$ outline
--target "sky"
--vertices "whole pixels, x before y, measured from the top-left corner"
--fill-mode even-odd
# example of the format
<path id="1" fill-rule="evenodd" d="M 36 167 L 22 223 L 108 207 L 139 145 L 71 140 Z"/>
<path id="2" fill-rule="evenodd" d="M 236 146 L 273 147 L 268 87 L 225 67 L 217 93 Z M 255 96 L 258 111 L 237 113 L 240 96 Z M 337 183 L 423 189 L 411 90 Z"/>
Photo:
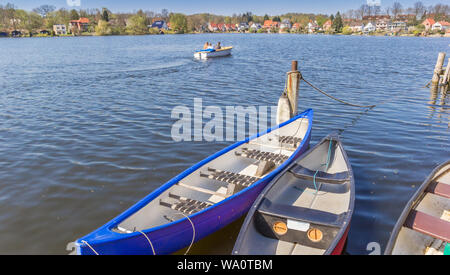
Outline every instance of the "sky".
<path id="1" fill-rule="evenodd" d="M 307 13 L 311 13 L 334 14 L 338 11 L 344 12 L 350 9 L 357 9 L 368 0 L 0 0 L 0 6 L 10 2 L 21 9 L 30 10 L 44 4 L 55 5 L 58 9 L 63 8 L 70 9 L 74 8 L 78 9 L 99 8 L 105 7 L 109 9 L 113 12 L 132 12 L 140 9 L 159 12 L 163 9 L 167 9 L 171 12 L 180 12 L 186 14 L 204 13 L 203 12 L 221 15 L 229 15 L 241 13 L 249 11 L 257 15 L 277 15 L 290 12 Z M 398 1 L 405 7 L 410 7 L 419 0 L 381 0 L 381 7 L 392 6 L 393 2 Z M 427 6 L 446 2 L 446 0 L 420 0 Z"/>

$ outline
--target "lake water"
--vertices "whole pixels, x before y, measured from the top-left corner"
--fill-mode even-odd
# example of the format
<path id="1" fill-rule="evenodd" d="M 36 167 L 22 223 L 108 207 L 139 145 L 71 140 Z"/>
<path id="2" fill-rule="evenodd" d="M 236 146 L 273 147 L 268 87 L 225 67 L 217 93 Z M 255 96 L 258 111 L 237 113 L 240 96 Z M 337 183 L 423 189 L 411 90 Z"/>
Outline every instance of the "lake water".
<path id="1" fill-rule="evenodd" d="M 0 250 L 0 254 L 67 254 L 66 245 L 102 225 L 187 168 L 228 145 L 232 141 L 210 142 L 202 141 L 177 143 L 171 139 L 171 129 L 176 120 L 171 118 L 172 108 L 181 105 L 193 109 L 193 98 L 202 98 L 204 106 L 272 106 L 277 104 L 291 60 L 298 60 L 300 69 L 305 78 L 336 97 L 361 104 L 380 104 L 372 110 L 351 107 L 332 101 L 301 83 L 299 109 L 313 108 L 315 112 L 312 136 L 312 145 L 335 129 L 340 131 L 356 177 L 356 203 L 347 248 L 348 254 L 368 254 L 367 245 L 375 241 L 384 249 L 392 229 L 405 204 L 434 167 L 450 157 L 449 98 L 431 94 L 424 86 L 431 78 L 438 52 L 450 52 L 450 38 L 421 38 L 285 35 L 214 34 L 207 35 L 145 36 L 8 39 L 0 39 Z M 211 254 L 230 254 L 242 220 L 194 245 L 190 253 Z M 192 59 L 193 52 L 207 41 L 235 46 L 232 56 L 203 62 Z"/>

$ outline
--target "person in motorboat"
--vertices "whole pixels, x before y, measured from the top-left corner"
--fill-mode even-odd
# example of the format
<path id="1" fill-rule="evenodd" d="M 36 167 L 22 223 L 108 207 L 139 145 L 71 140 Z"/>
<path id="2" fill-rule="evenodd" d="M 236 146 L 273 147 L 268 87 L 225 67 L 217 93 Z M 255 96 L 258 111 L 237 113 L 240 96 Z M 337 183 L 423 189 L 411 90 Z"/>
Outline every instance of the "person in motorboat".
<path id="1" fill-rule="evenodd" d="M 218 43 L 215 47 L 214 49 L 217 50 L 221 49 L 221 44 L 219 41 Z"/>

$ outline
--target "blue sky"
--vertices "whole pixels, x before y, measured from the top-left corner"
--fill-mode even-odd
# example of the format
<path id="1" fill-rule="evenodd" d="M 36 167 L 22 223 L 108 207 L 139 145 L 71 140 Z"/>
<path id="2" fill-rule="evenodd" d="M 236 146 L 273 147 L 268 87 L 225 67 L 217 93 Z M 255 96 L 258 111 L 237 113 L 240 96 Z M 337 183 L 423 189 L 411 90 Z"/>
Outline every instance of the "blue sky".
<path id="1" fill-rule="evenodd" d="M 346 11 L 350 9 L 356 9 L 366 2 L 366 0 L 189 0 L 191 1 L 181 0 L 0 0 L 0 4 L 13 3 L 19 8 L 29 10 L 43 4 L 49 4 L 60 8 L 73 9 L 68 3 L 82 2 L 80 8 L 84 9 L 89 8 L 97 8 L 106 7 L 115 12 L 121 11 L 126 12 L 132 12 L 140 9 L 158 12 L 165 8 L 172 12 L 181 12 L 187 14 L 191 14 L 203 12 L 225 15 L 229 15 L 250 11 L 258 15 L 262 15 L 266 14 L 273 15 L 291 12 L 318 13 L 333 14 L 339 11 Z M 398 1 L 405 7 L 411 6 L 418 0 L 381 0 L 382 7 L 392 6 L 393 2 Z M 440 3 L 444 3 L 447 1 L 425 0 L 421 0 L 426 6 Z"/>

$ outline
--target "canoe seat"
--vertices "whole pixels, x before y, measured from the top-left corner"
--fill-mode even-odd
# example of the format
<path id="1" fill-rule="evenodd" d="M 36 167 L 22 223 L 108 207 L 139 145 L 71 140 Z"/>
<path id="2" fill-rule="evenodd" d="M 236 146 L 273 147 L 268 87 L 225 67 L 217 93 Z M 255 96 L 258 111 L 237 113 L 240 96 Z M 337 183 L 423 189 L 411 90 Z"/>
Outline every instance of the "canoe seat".
<path id="1" fill-rule="evenodd" d="M 290 136 L 281 136 L 279 137 L 279 141 L 283 146 L 284 144 L 294 148 L 296 148 L 299 146 L 303 139 L 298 137 Z"/>
<path id="2" fill-rule="evenodd" d="M 212 206 L 212 204 L 205 202 L 203 202 L 196 200 L 183 197 L 169 193 L 169 197 L 173 199 L 178 200 L 178 202 L 174 203 L 165 202 L 161 200 L 160 201 L 160 205 L 164 206 L 183 213 L 189 215 L 196 213 L 210 206 Z"/>
<path id="3" fill-rule="evenodd" d="M 433 194 L 447 198 L 449 198 L 450 200 L 450 185 L 438 182 L 435 182 L 431 184 L 430 185 L 427 189 L 427 192 L 433 193 Z"/>
<path id="4" fill-rule="evenodd" d="M 219 181 L 230 184 L 234 184 L 239 185 L 244 187 L 248 187 L 260 179 L 260 178 L 245 175 L 226 171 L 223 171 L 211 168 L 208 168 L 208 172 L 212 172 L 209 174 L 207 174 L 200 172 L 200 176 L 206 178 L 213 180 Z"/>
<path id="5" fill-rule="evenodd" d="M 244 148 L 243 147 L 242 152 L 235 152 L 236 155 L 239 156 L 247 158 L 261 161 L 265 161 L 272 162 L 278 165 L 279 165 L 285 162 L 289 157 L 285 155 L 269 152 L 262 151 L 253 149 Z"/>
<path id="6" fill-rule="evenodd" d="M 414 210 L 412 210 L 408 216 L 405 222 L 404 226 L 419 232 L 444 241 L 446 242 L 450 242 L 450 222 L 427 214 L 425 213 Z"/>
<path id="7" fill-rule="evenodd" d="M 289 205 L 274 203 L 269 200 L 270 199 L 265 198 L 262 203 L 258 210 L 259 214 L 273 216 L 280 218 L 311 223 L 328 226 L 335 227 L 342 227 L 343 223 L 345 219 L 346 213 L 338 215 L 331 213 L 313 209 L 300 207 Z"/>
<path id="8" fill-rule="evenodd" d="M 298 164 L 296 164 L 288 171 L 291 173 L 296 177 L 301 179 L 312 180 L 314 179 L 314 175 L 316 175 L 315 179 L 317 183 L 318 182 L 337 184 L 340 184 L 350 180 L 348 171 L 344 172 L 332 174 L 321 171 L 317 172 L 304 167 Z"/>

